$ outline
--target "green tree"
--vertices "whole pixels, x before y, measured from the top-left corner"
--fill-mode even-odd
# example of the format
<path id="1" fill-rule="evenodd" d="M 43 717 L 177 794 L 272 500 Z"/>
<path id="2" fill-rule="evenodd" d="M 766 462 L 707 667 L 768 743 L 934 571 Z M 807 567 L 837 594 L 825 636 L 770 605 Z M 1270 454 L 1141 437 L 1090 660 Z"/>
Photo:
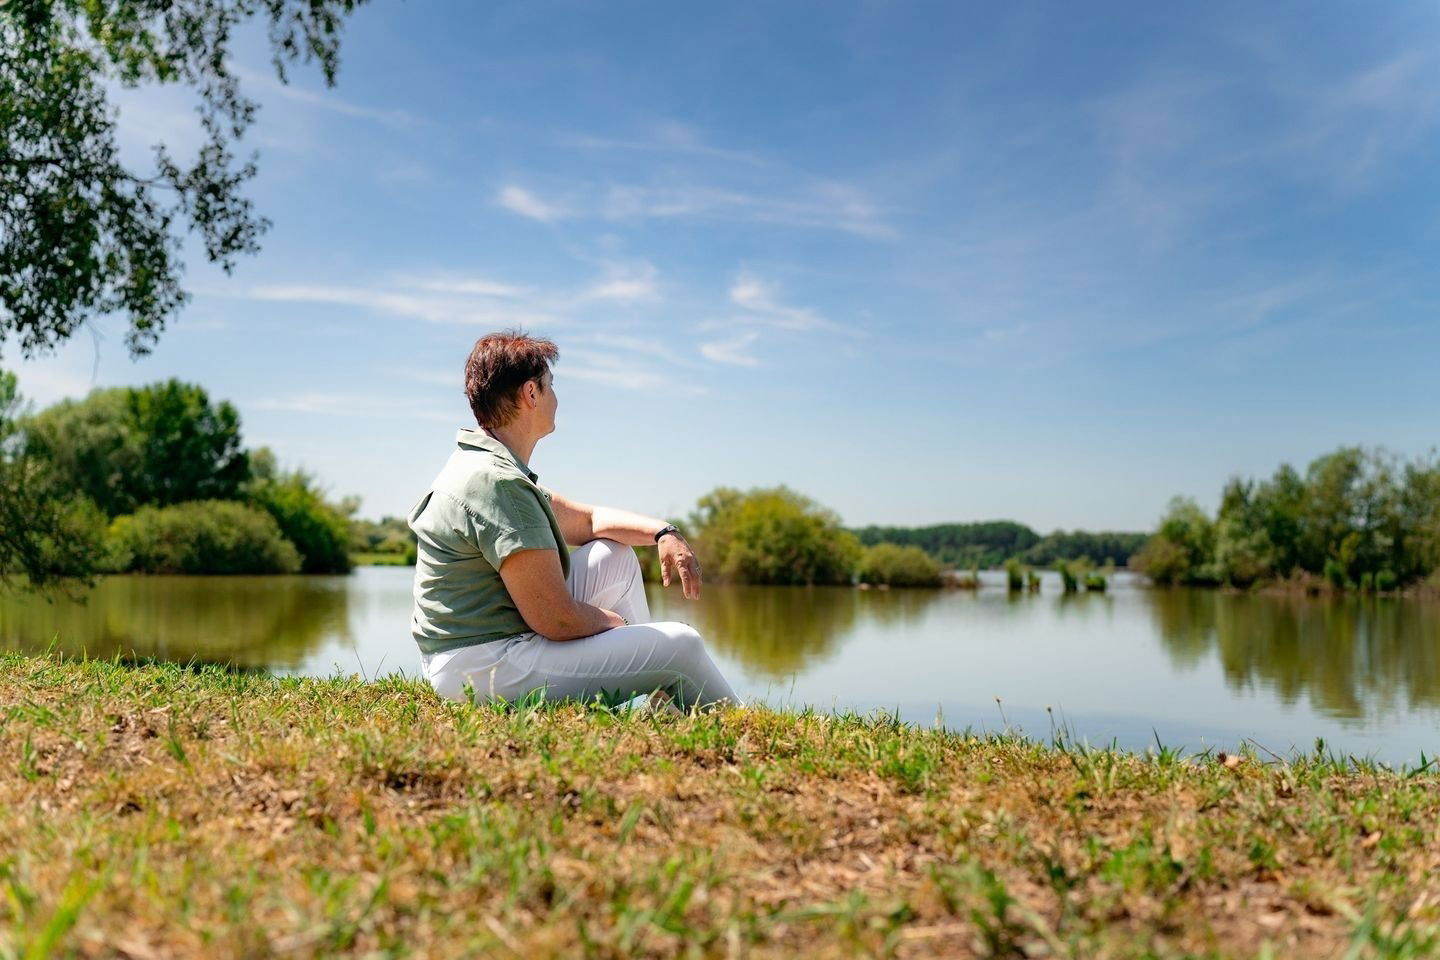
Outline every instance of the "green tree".
<path id="1" fill-rule="evenodd" d="M 1351 575 L 1351 566 L 1361 538 L 1362 517 L 1358 494 L 1364 471 L 1363 452 L 1358 448 L 1343 448 L 1334 453 L 1318 458 L 1310 464 L 1306 476 L 1307 493 L 1305 519 L 1301 534 L 1300 549 L 1303 568 L 1313 571 L 1323 569 L 1329 560 L 1335 560 L 1345 575 Z"/>
<path id="2" fill-rule="evenodd" d="M 27 457 L 48 463 L 60 489 L 85 494 L 110 517 L 129 513 L 146 504 L 159 506 L 204 499 L 235 499 L 249 477 L 248 457 L 242 449 L 239 414 L 227 401 L 213 406 L 203 388 L 172 379 L 145 387 L 95 390 L 82 401 L 66 400 L 22 421 Z"/>
<path id="3" fill-rule="evenodd" d="M 839 516 L 784 486 L 745 492 L 723 487 L 701 498 L 686 527 L 694 532 L 698 555 L 706 566 L 723 578 L 747 583 L 800 585 L 849 583 L 861 559 L 862 547 L 855 536 L 840 526 Z"/>
<path id="4" fill-rule="evenodd" d="M 1214 524 L 1192 499 L 1177 497 L 1172 500 L 1156 532 L 1130 561 L 1129 565 L 1161 585 L 1215 582 L 1213 563 L 1215 536 Z"/>
<path id="5" fill-rule="evenodd" d="M 1281 576 L 1289 576 L 1299 570 L 1305 569 L 1301 543 L 1308 507 L 1308 491 L 1303 479 L 1288 463 L 1280 466 L 1269 482 L 1259 484 L 1253 492 L 1252 501 L 1255 513 L 1265 532 L 1265 539 L 1273 552 L 1272 561 L 1276 573 Z"/>
<path id="6" fill-rule="evenodd" d="M 27 356 L 53 348 L 93 316 L 120 312 L 128 316 L 126 342 L 132 353 L 144 353 L 184 302 L 179 251 L 184 232 L 199 232 L 208 259 L 230 271 L 239 254 L 254 253 L 267 224 L 241 190 L 256 173 L 256 156 L 238 157 L 235 147 L 254 118 L 257 104 L 243 95 L 230 63 L 231 44 L 238 29 L 253 18 L 264 22 L 273 64 L 282 82 L 295 61 L 317 61 L 327 83 L 333 83 L 338 64 L 339 27 L 362 0 L 8 0 L 0 5 L 0 240 L 0 343 L 13 334 Z M 152 170 L 134 170 L 120 161 L 115 112 L 107 91 L 113 85 L 176 84 L 194 91 L 204 142 L 194 158 L 179 160 L 162 144 L 155 144 Z"/>
<path id="7" fill-rule="evenodd" d="M 19 423 L 24 406 L 14 374 L 0 370 L 0 583 L 7 583 L 18 576 L 33 587 L 43 587 L 67 578 L 91 579 L 102 551 L 105 517 L 87 497 L 63 494 L 48 464 L 25 455 Z"/>
<path id="8" fill-rule="evenodd" d="M 245 491 L 248 498 L 272 516 L 284 537 L 298 549 L 303 561 L 300 570 L 304 573 L 344 573 L 352 569 L 349 555 L 350 519 L 345 506 L 328 503 L 312 476 L 300 470 L 278 471 L 273 453 L 264 447 L 252 455 L 254 477 Z"/>
<path id="9" fill-rule="evenodd" d="M 1238 586 L 1247 586 L 1275 574 L 1274 551 L 1265 528 L 1264 515 L 1255 495 L 1255 483 L 1236 478 L 1230 480 L 1224 490 L 1216 524 L 1215 538 L 1214 569 L 1218 580 Z"/>
<path id="10" fill-rule="evenodd" d="M 1433 457 L 1427 461 L 1419 461 L 1406 465 L 1401 492 L 1398 499 L 1396 523 L 1399 529 L 1397 559 L 1393 572 L 1404 582 L 1416 580 L 1440 569 L 1440 465 Z"/>

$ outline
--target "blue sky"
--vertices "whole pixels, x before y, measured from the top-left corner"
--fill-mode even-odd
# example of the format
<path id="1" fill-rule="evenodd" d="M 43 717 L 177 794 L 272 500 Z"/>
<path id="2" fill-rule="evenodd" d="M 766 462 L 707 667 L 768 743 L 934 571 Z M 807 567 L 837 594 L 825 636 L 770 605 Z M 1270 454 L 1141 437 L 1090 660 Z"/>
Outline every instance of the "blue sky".
<path id="1" fill-rule="evenodd" d="M 559 342 L 560 427 L 533 459 L 543 481 L 573 497 L 673 516 L 715 485 L 792 485 L 859 525 L 1013 518 L 1040 528 L 1148 528 L 1176 492 L 1212 504 L 1228 474 L 1263 474 L 1352 442 L 1422 455 L 1436 443 L 1440 173 L 1440 15 L 1431 4 L 738 3 L 717 5 L 539 2 L 478 4 L 375 0 L 347 25 L 338 87 L 327 91 L 312 66 L 276 83 L 259 43 L 244 45 L 247 90 L 264 105 L 246 141 L 262 153 L 252 196 L 275 227 L 230 278 L 189 256 L 193 301 L 148 358 L 132 362 L 112 321 L 37 363 L 4 355 L 37 403 L 104 386 L 182 376 L 237 404 L 249 440 L 317 473 L 335 494 L 361 494 L 364 515 L 403 513 L 423 491 L 469 417 L 459 378 L 468 347 L 486 331 L 519 324 Z M 197 141 L 183 90 L 121 94 L 124 146 L 137 157 L 158 137 L 183 150 Z"/>

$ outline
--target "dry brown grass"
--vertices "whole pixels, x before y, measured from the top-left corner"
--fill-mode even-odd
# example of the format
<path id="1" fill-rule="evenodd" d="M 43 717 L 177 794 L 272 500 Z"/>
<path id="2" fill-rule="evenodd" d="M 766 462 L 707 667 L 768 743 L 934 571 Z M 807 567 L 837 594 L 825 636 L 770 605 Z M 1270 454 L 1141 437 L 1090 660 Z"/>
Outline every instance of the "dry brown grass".
<path id="1" fill-rule="evenodd" d="M 412 681 L 304 680 L 14 657 L 0 659 L 0 740 L 7 762 L 0 783 L 0 957 L 95 957 L 396 955 L 655 956 L 1249 956 L 1430 955 L 1440 937 L 1440 792 L 1430 772 L 1391 771 L 1316 757 L 1269 765 L 1254 757 L 1183 759 L 1166 750 L 1150 757 L 905 728 L 890 720 L 746 710 L 669 720 L 566 707 L 503 711 L 446 703 Z"/>

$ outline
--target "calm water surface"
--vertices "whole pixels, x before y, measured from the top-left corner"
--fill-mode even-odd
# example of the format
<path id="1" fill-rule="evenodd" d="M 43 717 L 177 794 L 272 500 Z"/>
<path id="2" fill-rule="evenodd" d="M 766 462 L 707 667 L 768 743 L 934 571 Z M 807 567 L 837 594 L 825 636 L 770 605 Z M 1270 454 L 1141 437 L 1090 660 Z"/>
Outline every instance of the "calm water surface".
<path id="1" fill-rule="evenodd" d="M 1009 725 L 1048 738 L 1053 714 L 1081 738 L 1141 749 L 1158 739 L 1171 746 L 1232 748 L 1246 737 L 1279 754 L 1312 747 L 1318 736 L 1336 750 L 1407 763 L 1440 750 L 1440 602 L 1367 598 L 1319 600 L 1144 589 L 1122 576 L 1107 595 L 1065 596 L 1048 577 L 1040 594 L 1007 596 L 1001 574 L 978 593 L 707 586 L 697 604 L 652 586 L 650 596 L 656 619 L 684 619 L 698 628 L 742 695 L 777 704 L 809 704 L 828 709 L 892 710 L 911 722 L 995 730 Z M 0 595 L 0 647 L 36 652 L 49 646 L 94 656 L 134 655 L 214 662 L 303 674 L 418 672 L 419 656 L 408 633 L 411 570 L 375 567 L 344 577 L 112 577 L 97 585 L 84 604 Z"/>

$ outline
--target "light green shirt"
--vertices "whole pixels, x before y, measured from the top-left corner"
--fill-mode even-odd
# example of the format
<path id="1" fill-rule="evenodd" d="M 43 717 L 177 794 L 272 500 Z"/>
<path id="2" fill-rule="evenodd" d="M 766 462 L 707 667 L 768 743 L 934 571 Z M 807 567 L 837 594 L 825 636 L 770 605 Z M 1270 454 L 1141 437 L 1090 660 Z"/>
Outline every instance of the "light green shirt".
<path id="1" fill-rule="evenodd" d="M 412 509 L 407 520 L 417 539 L 412 631 L 422 653 L 431 654 L 530 632 L 497 572 L 506 556 L 521 550 L 543 548 L 557 550 L 565 577 L 569 572 L 569 554 L 546 491 L 537 485 L 538 477 L 503 444 L 479 430 L 460 429 L 456 449 L 427 492 Z"/>

